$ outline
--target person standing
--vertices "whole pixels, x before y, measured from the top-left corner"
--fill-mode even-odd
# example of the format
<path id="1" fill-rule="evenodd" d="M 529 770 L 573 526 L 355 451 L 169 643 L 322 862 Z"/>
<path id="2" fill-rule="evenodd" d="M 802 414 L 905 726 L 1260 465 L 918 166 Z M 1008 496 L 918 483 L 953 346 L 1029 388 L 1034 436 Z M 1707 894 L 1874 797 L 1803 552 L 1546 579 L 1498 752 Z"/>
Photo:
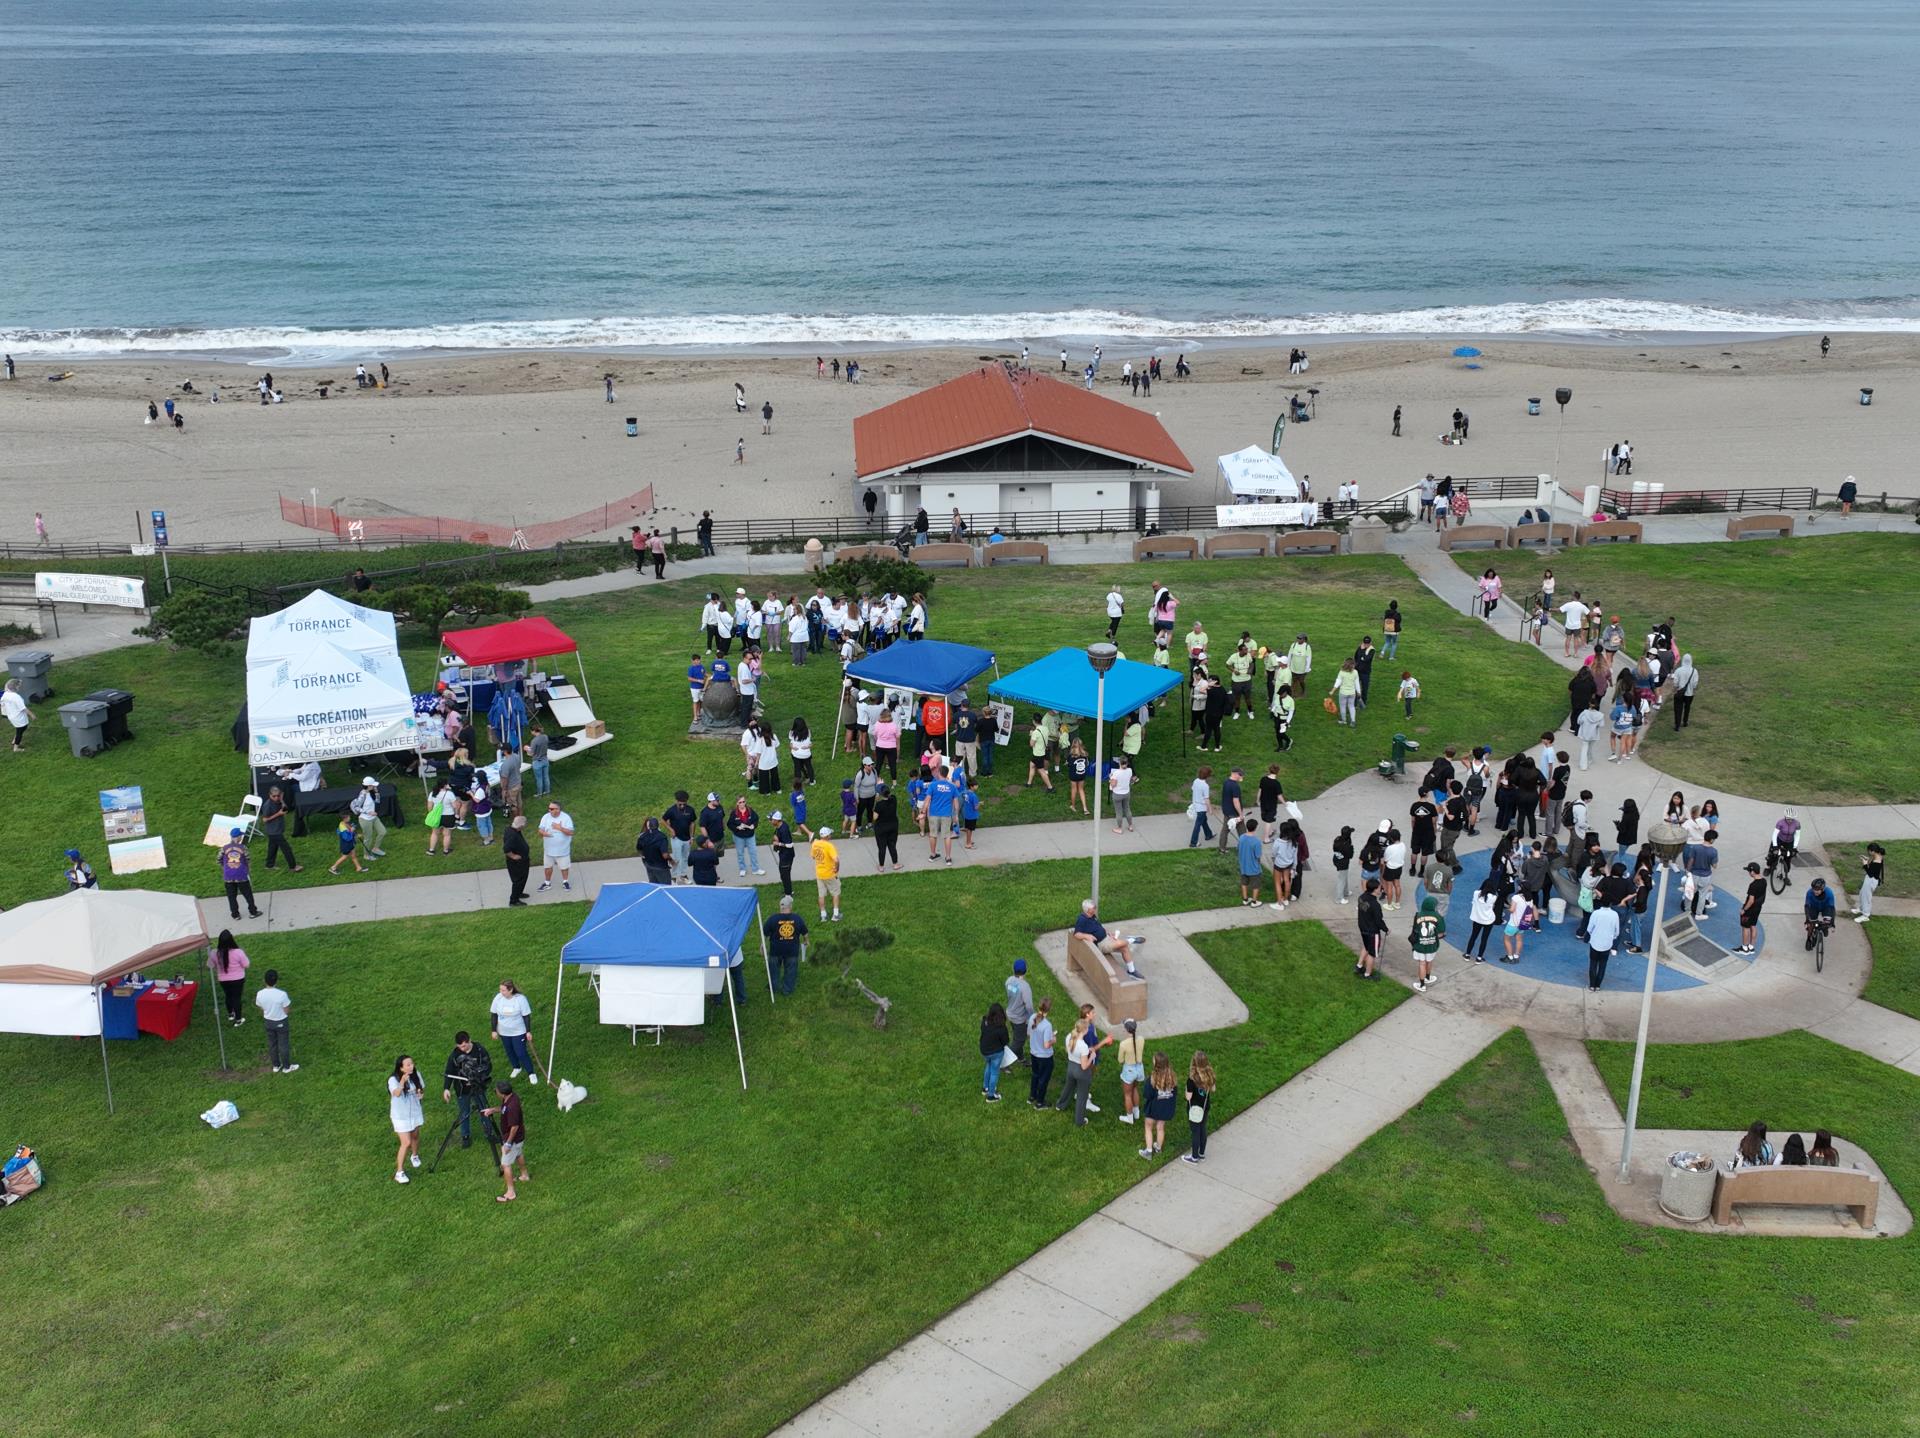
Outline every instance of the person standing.
<path id="1" fill-rule="evenodd" d="M 504 1193 L 496 1198 L 496 1202 L 513 1202 L 517 1197 L 515 1186 L 515 1168 L 517 1164 L 519 1180 L 524 1182 L 530 1178 L 524 1156 L 525 1129 L 522 1103 L 509 1080 L 499 1080 L 494 1087 L 500 1101 L 496 1106 L 483 1110 L 483 1116 L 490 1118 L 497 1116 L 501 1133 L 500 1161 L 505 1187 Z"/>
<path id="2" fill-rule="evenodd" d="M 1035 1012 L 1032 990 L 1026 978 L 1027 964 L 1026 959 L 1015 959 L 1011 973 L 1004 982 L 1006 997 L 1005 1010 L 1008 1032 L 1007 1046 L 1016 1054 L 1016 1061 L 1026 1055 L 1029 1027 Z"/>
<path id="3" fill-rule="evenodd" d="M 992 1003 L 981 1021 L 979 1050 L 983 1060 L 983 1096 L 988 1103 L 999 1103 L 998 1080 L 1008 1037 L 1006 1017 L 1001 1004 Z"/>
<path id="4" fill-rule="evenodd" d="M 762 435 L 770 435 L 772 431 L 773 409 L 770 399 L 763 402 L 761 413 L 763 421 Z"/>
<path id="5" fill-rule="evenodd" d="M 1597 907 L 1588 917 L 1586 940 L 1589 952 L 1589 990 L 1597 993 L 1603 984 L 1608 963 L 1620 934 L 1620 915 L 1618 909 L 1610 906 Z"/>
<path id="6" fill-rule="evenodd" d="M 1291 677 L 1292 691 L 1296 699 L 1304 697 L 1312 665 L 1312 647 L 1305 632 L 1297 634 L 1295 642 L 1288 649 L 1287 656 Z"/>
<path id="7" fill-rule="evenodd" d="M 1337 700 L 1337 723 L 1349 727 L 1357 727 L 1357 717 L 1359 704 L 1360 682 L 1356 666 L 1352 659 L 1346 659 L 1336 674 L 1334 684 L 1329 691 L 1329 696 Z"/>
<path id="8" fill-rule="evenodd" d="M 26 732 L 32 721 L 32 716 L 24 696 L 20 691 L 19 680 L 10 679 L 5 682 L 4 691 L 0 691 L 0 713 L 12 727 L 11 746 L 13 753 L 23 752 Z"/>
<path id="9" fill-rule="evenodd" d="M 1145 1075 L 1146 1089 L 1142 1123 L 1144 1146 L 1137 1151 L 1139 1156 L 1151 1160 L 1164 1149 L 1167 1122 L 1172 1119 L 1179 1090 L 1173 1067 L 1165 1052 L 1154 1052 L 1150 1069 Z"/>
<path id="10" fill-rule="evenodd" d="M 1236 851 L 1247 812 L 1244 795 L 1243 770 L 1236 765 L 1229 768 L 1220 793 L 1221 832 L 1217 842 L 1217 853 L 1226 854 L 1231 849 Z"/>
<path id="11" fill-rule="evenodd" d="M 655 579 L 663 579 L 666 561 L 666 541 L 656 526 L 648 537 L 648 553 L 652 563 Z"/>
<path id="12" fill-rule="evenodd" d="M 1393 411 L 1392 424 L 1392 437 L 1402 437 L 1402 409 L 1401 405 L 1396 405 Z"/>
<path id="13" fill-rule="evenodd" d="M 531 763 L 534 777 L 534 792 L 536 797 L 548 794 L 550 790 L 550 743 L 542 725 L 536 723 L 530 727 L 530 735 L 524 750 Z"/>
<path id="14" fill-rule="evenodd" d="M 1430 895 L 1423 899 L 1409 934 L 1409 939 L 1417 969 L 1416 991 L 1425 992 L 1431 983 L 1433 958 L 1446 931 L 1445 919 L 1439 912 L 1438 900 Z M 1484 949 L 1485 936 L 1484 931 L 1480 936 Z"/>
<path id="15" fill-rule="evenodd" d="M 560 871 L 563 889 L 571 891 L 570 874 L 571 846 L 575 830 L 574 821 L 556 800 L 549 803 L 547 812 L 539 821 L 539 832 L 542 838 L 543 879 L 538 889 L 543 892 L 550 889 L 554 869 L 557 865 Z"/>
<path id="16" fill-rule="evenodd" d="M 1196 1164 L 1204 1161 L 1207 1141 L 1211 1103 L 1217 1088 L 1217 1081 L 1208 1057 L 1204 1051 L 1196 1050 L 1191 1059 L 1186 1087 L 1186 1112 L 1189 1125 L 1189 1152 L 1183 1156 L 1183 1161 Z"/>
<path id="17" fill-rule="evenodd" d="M 1738 916 L 1741 933 L 1741 943 L 1733 952 L 1737 954 L 1751 954 L 1757 951 L 1757 928 L 1767 892 L 1767 887 L 1760 864 L 1750 862 L 1746 867 L 1748 883 Z"/>
<path id="18" fill-rule="evenodd" d="M 1211 766 L 1203 765 L 1198 769 L 1190 789 L 1190 802 L 1186 810 L 1187 816 L 1193 821 L 1188 847 L 1196 848 L 1201 838 L 1213 840 L 1215 836 L 1209 821 L 1211 805 Z"/>
<path id="19" fill-rule="evenodd" d="M 245 898 L 249 917 L 261 918 L 250 880 L 250 858 L 243 839 L 243 830 L 236 827 L 230 830 L 229 842 L 220 849 L 218 855 L 219 868 L 231 915 L 234 920 L 241 918 L 238 899 Z"/>
<path id="20" fill-rule="evenodd" d="M 747 878 L 750 865 L 753 874 L 763 876 L 766 872 L 759 862 L 757 843 L 758 813 L 751 808 L 745 795 L 739 795 L 726 820 L 726 828 L 732 842 L 739 878 Z"/>
<path id="21" fill-rule="evenodd" d="M 673 867 L 669 841 L 657 818 L 649 815 L 643 822 L 642 828 L 636 839 L 636 851 L 641 858 L 648 883 L 670 885 L 673 880 Z"/>
<path id="22" fill-rule="evenodd" d="M 1379 896 L 1380 880 L 1367 877 L 1357 904 L 1357 918 L 1362 950 L 1361 958 L 1354 966 L 1355 976 L 1367 979 L 1377 979 L 1377 966 L 1381 957 L 1387 926 Z"/>
<path id="23" fill-rule="evenodd" d="M 840 898 L 841 894 L 840 859 L 837 847 L 831 843 L 832 833 L 831 828 L 821 828 L 810 846 L 810 856 L 814 865 L 821 921 L 828 921 L 828 901 L 832 902 L 832 921 L 841 921 Z"/>
<path id="24" fill-rule="evenodd" d="M 289 872 L 301 872 L 303 866 L 299 865 L 285 835 L 288 808 L 281 789 L 275 786 L 270 788 L 258 817 L 259 830 L 268 838 L 267 869 L 273 869 L 279 854 L 284 852 Z"/>
<path id="25" fill-rule="evenodd" d="M 713 541 L 714 522 L 709 511 L 703 510 L 696 526 L 696 535 L 702 557 L 713 557 L 715 553 Z"/>
<path id="26" fill-rule="evenodd" d="M 1261 896 L 1264 884 L 1263 847 L 1258 831 L 1258 820 L 1250 815 L 1241 820 L 1223 822 L 1223 832 L 1237 832 L 1240 901 L 1243 907 L 1258 908 L 1263 902 Z M 1276 887 L 1280 883 L 1276 869 Z M 1285 907 L 1276 901 L 1275 908 Z"/>
<path id="27" fill-rule="evenodd" d="M 771 843 L 776 861 L 776 868 L 783 895 L 790 898 L 792 894 L 792 868 L 795 856 L 795 849 L 792 827 L 779 810 L 774 810 L 769 817 L 772 828 Z"/>
<path id="28" fill-rule="evenodd" d="M 1386 610 L 1382 617 L 1382 640 L 1379 653 L 1381 658 L 1391 659 L 1397 655 L 1397 649 L 1403 622 L 1403 617 L 1399 609 L 1397 600 L 1390 600 Z"/>
<path id="29" fill-rule="evenodd" d="M 451 1103 L 458 1094 L 458 1121 L 461 1132 L 461 1148 L 471 1147 L 471 1116 L 485 1101 L 487 1086 L 492 1076 L 491 1058 L 486 1049 L 472 1040 L 468 1031 L 458 1031 L 443 1072 L 443 1103 Z"/>
<path id="30" fill-rule="evenodd" d="M 230 1024 L 236 1027 L 244 1024 L 243 1000 L 245 975 L 249 966 L 248 955 L 238 946 L 231 930 L 222 930 L 209 954 L 209 966 L 221 990 Z"/>
<path id="31" fill-rule="evenodd" d="M 776 912 L 765 921 L 763 929 L 774 971 L 775 987 L 778 994 L 790 996 L 796 991 L 798 971 L 803 955 L 803 947 L 809 931 L 803 917 L 795 913 L 792 895 L 784 894 L 779 901 Z"/>
<path id="32" fill-rule="evenodd" d="M 1864 924 L 1871 920 L 1873 896 L 1884 880 L 1885 847 L 1877 841 L 1868 844 L 1862 858 L 1862 880 L 1858 890 L 1855 903 L 1850 907 L 1855 921 Z"/>
<path id="33" fill-rule="evenodd" d="M 961 694 L 950 707 L 950 724 L 957 783 L 960 775 L 970 779 L 977 778 L 980 771 L 979 719 L 965 695 Z"/>
<path id="34" fill-rule="evenodd" d="M 1039 1000 L 1027 1033 L 1027 1051 L 1030 1063 L 1029 1105 L 1037 1110 L 1047 1109 L 1047 1097 L 1054 1065 L 1055 1033 L 1050 1019 L 1051 997 Z"/>
<path id="35" fill-rule="evenodd" d="M 632 526 L 630 530 L 630 545 L 636 574 L 644 572 L 647 544 L 645 532 L 641 526 Z"/>
<path id="36" fill-rule="evenodd" d="M 510 882 L 509 906 L 526 906 L 525 892 L 531 869 L 531 852 L 525 835 L 526 817 L 522 814 L 515 814 L 509 824 L 502 841 L 504 863 Z"/>
<path id="37" fill-rule="evenodd" d="M 531 1085 L 538 1086 L 539 1076 L 528 1045 L 528 1033 L 532 1015 L 529 1001 L 512 980 L 503 980 L 490 1003 L 490 1012 L 493 1018 L 491 1033 L 494 1040 L 502 1044 L 511 1065 L 510 1078 L 518 1078 L 526 1071 Z"/>
<path id="38" fill-rule="evenodd" d="M 408 1165 L 417 1170 L 421 1165 L 419 1150 L 419 1131 L 424 1122 L 422 1107 L 423 1082 L 411 1056 L 403 1054 L 397 1060 L 387 1084 L 390 1096 L 390 1122 L 399 1142 L 394 1176 L 397 1183 L 404 1184 L 411 1182 L 405 1169 Z"/>
<path id="39" fill-rule="evenodd" d="M 261 1011 L 265 1026 L 271 1067 L 274 1073 L 290 1073 L 298 1070 L 299 1065 L 291 1061 L 289 1021 L 290 996 L 279 986 L 279 973 L 270 968 L 264 975 L 264 986 L 255 994 L 255 1004 Z M 230 937 L 223 932 L 222 939 Z"/>
<path id="40" fill-rule="evenodd" d="M 1075 1126 L 1085 1126 L 1090 1094 L 1091 1079 L 1095 1056 L 1089 1041 L 1090 1020 L 1084 1014 L 1077 1020 L 1071 1032 L 1062 1093 L 1059 1099 L 1053 1106 L 1056 1111 L 1073 1110 Z"/>

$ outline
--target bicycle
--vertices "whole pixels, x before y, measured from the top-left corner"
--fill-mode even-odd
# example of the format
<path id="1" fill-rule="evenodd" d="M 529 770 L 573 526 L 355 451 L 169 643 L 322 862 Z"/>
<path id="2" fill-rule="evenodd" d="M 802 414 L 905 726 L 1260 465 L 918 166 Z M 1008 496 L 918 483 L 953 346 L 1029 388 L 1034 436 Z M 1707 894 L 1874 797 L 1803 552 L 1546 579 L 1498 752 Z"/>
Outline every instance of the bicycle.
<path id="1" fill-rule="evenodd" d="M 1776 843 L 1769 847 L 1764 866 L 1766 877 L 1772 892 L 1777 895 L 1784 893 L 1791 881 L 1791 871 L 1795 851 Z"/>
<path id="2" fill-rule="evenodd" d="M 1808 920 L 1808 925 L 1813 941 L 1813 955 L 1817 974 L 1823 971 L 1826 936 L 1833 928 L 1834 920 L 1823 916 L 1819 921 Z"/>

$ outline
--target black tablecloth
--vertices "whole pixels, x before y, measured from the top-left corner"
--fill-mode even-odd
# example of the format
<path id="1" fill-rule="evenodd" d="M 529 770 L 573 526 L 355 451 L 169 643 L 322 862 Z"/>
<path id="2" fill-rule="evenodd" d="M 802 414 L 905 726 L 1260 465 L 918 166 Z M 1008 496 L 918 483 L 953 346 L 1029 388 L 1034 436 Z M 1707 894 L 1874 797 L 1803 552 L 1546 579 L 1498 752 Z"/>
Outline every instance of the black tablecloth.
<path id="1" fill-rule="evenodd" d="M 265 795 L 268 785 L 277 785 L 288 799 L 292 813 L 292 833 L 296 838 L 309 833 L 308 819 L 310 815 L 335 815 L 347 812 L 362 789 L 362 785 L 324 788 L 304 793 L 296 792 L 291 781 L 279 780 L 268 771 L 261 771 L 262 785 L 259 792 Z M 378 790 L 377 814 L 389 826 L 404 827 L 397 786 L 382 782 Z"/>

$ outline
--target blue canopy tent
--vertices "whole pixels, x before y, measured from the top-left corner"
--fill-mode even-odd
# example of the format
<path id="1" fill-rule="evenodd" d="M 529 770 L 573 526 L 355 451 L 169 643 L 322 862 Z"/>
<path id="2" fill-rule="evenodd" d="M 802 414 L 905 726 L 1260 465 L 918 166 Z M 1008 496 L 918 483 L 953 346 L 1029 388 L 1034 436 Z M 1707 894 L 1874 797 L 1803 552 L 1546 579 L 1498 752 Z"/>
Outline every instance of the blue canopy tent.
<path id="1" fill-rule="evenodd" d="M 727 992 L 743 1089 L 747 1082 L 730 973 L 743 963 L 742 945 L 749 931 L 760 928 L 756 890 L 666 886 L 646 882 L 603 885 L 582 927 L 563 947 L 557 969 L 555 1006 L 548 1056 L 549 1072 L 554 1068 L 564 969 L 569 964 L 599 974 L 602 1020 L 640 1027 L 703 1023 L 706 996 L 721 989 Z M 762 933 L 761 946 L 772 1000 L 773 982 Z"/>
<path id="2" fill-rule="evenodd" d="M 1100 713 L 1098 677 L 1084 649 L 1063 648 L 989 684 L 991 696 L 1024 702 L 1034 706 L 1098 720 L 1109 720 L 1133 711 L 1178 687 L 1182 681 L 1177 671 L 1119 658 L 1105 677 L 1105 713 Z"/>
<path id="3" fill-rule="evenodd" d="M 836 716 L 835 755 L 846 724 L 846 699 L 856 680 L 884 689 L 901 690 L 916 694 L 945 696 L 963 690 L 972 679 L 996 665 L 993 651 L 947 641 L 922 640 L 897 643 L 848 665 L 841 689 L 840 713 Z"/>

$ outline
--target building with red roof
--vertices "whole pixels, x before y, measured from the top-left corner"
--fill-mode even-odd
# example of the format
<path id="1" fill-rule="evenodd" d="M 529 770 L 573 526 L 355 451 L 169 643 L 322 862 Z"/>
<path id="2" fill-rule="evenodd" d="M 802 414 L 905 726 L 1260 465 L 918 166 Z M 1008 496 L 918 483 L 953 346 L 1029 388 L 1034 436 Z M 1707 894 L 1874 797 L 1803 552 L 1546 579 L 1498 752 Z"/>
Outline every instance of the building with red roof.
<path id="1" fill-rule="evenodd" d="M 1046 511 L 1159 509 L 1159 484 L 1193 475 L 1193 465 L 1151 411 L 1052 379 L 1004 366 L 987 366 L 858 417 L 854 424 L 856 482 L 883 485 L 888 517 L 900 523 L 925 506 L 936 531 L 944 531 L 949 513 L 957 507 L 974 530 L 993 524 L 992 516 Z"/>

